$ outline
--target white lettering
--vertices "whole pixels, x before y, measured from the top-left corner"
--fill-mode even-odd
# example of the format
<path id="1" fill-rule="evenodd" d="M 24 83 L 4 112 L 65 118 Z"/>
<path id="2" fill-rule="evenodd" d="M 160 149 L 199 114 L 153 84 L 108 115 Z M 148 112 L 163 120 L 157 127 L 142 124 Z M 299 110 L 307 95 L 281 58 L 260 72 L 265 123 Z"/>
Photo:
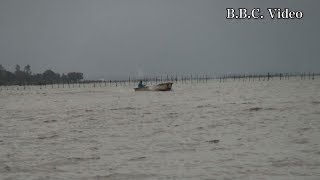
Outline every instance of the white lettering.
<path id="1" fill-rule="evenodd" d="M 233 19 L 235 15 L 235 12 L 234 14 L 235 10 L 231 8 L 227 8 L 227 17 L 225 18 L 229 19 Z"/>

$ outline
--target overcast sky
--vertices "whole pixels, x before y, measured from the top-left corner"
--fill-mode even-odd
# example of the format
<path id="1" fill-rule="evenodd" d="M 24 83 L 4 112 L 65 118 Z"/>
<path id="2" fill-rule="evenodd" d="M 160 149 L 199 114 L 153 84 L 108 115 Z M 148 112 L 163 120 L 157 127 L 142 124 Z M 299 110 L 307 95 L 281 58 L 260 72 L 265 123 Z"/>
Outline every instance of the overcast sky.
<path id="1" fill-rule="evenodd" d="M 172 73 L 177 74 L 204 73 L 212 74 L 237 72 L 320 72 L 320 61 L 319 57 L 320 49 L 320 22 L 319 17 L 320 0 L 297 1 L 293 0 L 267 1 L 185 0 L 0 0 L 0 63 L 12 72 L 16 64 L 23 66 L 30 64 L 33 72 L 42 72 L 48 68 L 60 73 L 75 71 L 83 72 L 86 78 L 92 79 L 103 78 L 108 79 L 131 76 L 141 74 L 147 75 Z M 268 15 L 266 8 L 272 8 L 276 7 L 302 11 L 305 16 L 299 20 L 272 20 L 268 18 L 261 20 L 226 20 L 227 13 L 226 8 L 255 8 L 262 8 L 264 16 Z"/>

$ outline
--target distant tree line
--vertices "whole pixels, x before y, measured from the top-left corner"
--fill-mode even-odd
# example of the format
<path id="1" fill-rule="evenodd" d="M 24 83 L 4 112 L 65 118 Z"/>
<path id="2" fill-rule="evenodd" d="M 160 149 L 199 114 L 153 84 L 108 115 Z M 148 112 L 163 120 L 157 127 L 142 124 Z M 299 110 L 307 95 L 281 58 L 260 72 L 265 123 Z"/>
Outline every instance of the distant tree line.
<path id="1" fill-rule="evenodd" d="M 13 72 L 7 71 L 0 63 L 0 85 L 39 85 L 43 84 L 62 83 L 74 83 L 79 81 L 83 79 L 83 73 L 79 72 L 68 72 L 70 73 L 60 75 L 59 73 L 55 73 L 55 72 L 49 69 L 44 71 L 43 73 L 38 73 L 36 74 L 32 73 L 30 65 L 26 65 L 23 69 L 23 71 L 20 66 L 21 65 L 16 65 L 15 70 L 15 72 Z"/>

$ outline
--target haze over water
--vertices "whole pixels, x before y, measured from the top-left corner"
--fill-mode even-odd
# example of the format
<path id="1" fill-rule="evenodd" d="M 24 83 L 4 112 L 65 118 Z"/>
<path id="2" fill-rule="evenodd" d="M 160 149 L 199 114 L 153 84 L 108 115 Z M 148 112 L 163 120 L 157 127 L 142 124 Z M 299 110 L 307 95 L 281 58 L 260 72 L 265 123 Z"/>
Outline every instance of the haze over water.
<path id="1" fill-rule="evenodd" d="M 212 80 L 207 83 L 174 84 L 171 92 L 134 92 L 132 86 L 112 87 L 51 88 L 28 87 L 25 91 L 10 87 L 7 91 L 3 86 L 0 93 L 0 179 L 116 179 L 220 179 L 247 179 L 316 180 L 320 178 L 320 90 L 320 80 L 301 80 L 292 77 L 290 80 L 254 81 L 229 81 L 222 83 Z"/>

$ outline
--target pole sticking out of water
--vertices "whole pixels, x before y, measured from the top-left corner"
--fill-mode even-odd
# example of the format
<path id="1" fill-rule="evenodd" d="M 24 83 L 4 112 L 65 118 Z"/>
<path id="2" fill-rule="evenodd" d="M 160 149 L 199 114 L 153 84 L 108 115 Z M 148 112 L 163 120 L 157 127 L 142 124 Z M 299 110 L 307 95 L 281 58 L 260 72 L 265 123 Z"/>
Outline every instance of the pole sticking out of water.
<path id="1" fill-rule="evenodd" d="M 312 75 L 312 80 L 314 80 L 314 71 Z"/>

